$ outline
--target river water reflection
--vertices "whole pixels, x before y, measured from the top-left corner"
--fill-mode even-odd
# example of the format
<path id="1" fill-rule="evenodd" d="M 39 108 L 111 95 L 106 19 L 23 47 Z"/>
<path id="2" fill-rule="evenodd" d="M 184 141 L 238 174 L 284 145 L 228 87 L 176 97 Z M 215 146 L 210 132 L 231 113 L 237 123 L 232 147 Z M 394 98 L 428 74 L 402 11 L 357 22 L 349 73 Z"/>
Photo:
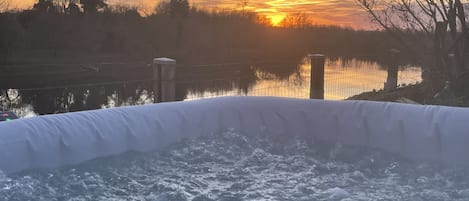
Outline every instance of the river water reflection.
<path id="1" fill-rule="evenodd" d="M 376 62 L 366 61 L 355 59 L 340 59 L 327 59 L 325 66 L 325 99 L 332 100 L 342 100 L 347 98 L 364 92 L 383 89 L 387 76 L 387 69 Z M 255 96 L 275 96 L 297 98 L 309 98 L 310 78 L 310 73 L 311 67 L 309 59 L 305 58 L 300 63 L 298 67 L 298 72 L 292 74 L 285 79 L 280 79 L 272 73 L 260 70 L 256 71 L 257 81 L 246 91 L 239 90 L 239 86 L 233 85 L 233 90 L 226 90 L 214 92 L 205 91 L 199 92 L 189 91 L 186 100 L 220 96 L 242 95 Z M 400 67 L 398 75 L 398 85 L 402 86 L 417 83 L 422 81 L 421 73 L 422 71 L 420 67 L 408 65 Z"/>
<path id="2" fill-rule="evenodd" d="M 238 75 L 232 74 L 225 68 L 211 69 L 217 71 L 224 70 L 224 74 L 207 75 L 203 72 L 204 77 L 194 79 L 198 84 L 190 83 L 185 85 L 179 82 L 180 100 L 190 100 L 221 96 L 273 96 L 297 98 L 308 98 L 310 82 L 310 64 L 308 56 L 298 62 L 291 62 L 281 65 L 270 64 L 243 66 L 239 68 L 243 72 Z M 0 97 L 0 110 L 14 111 L 21 117 L 34 116 L 38 114 L 47 114 L 68 112 L 120 106 L 148 104 L 153 102 L 152 87 L 151 83 L 102 86 L 30 91 L 24 91 L 12 89 L 8 90 L 8 96 L 3 93 Z M 341 100 L 364 92 L 382 89 L 387 76 L 387 70 L 376 62 L 365 61 L 356 59 L 327 59 L 325 69 L 325 98 L 331 100 Z M 402 66 L 399 71 L 398 84 L 403 85 L 414 84 L 421 81 L 421 68 L 412 66 Z M 186 74 L 194 78 L 193 68 L 187 72 L 182 68 L 180 74 Z M 218 80 L 217 82 L 207 82 L 211 79 Z"/>

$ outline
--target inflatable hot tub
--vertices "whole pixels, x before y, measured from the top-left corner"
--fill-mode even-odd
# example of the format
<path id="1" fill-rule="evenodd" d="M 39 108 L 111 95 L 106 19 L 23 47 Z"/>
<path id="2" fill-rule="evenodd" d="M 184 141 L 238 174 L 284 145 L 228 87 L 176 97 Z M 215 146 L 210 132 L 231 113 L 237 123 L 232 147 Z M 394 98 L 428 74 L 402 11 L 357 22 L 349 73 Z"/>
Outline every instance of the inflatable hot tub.
<path id="1" fill-rule="evenodd" d="M 0 170 L 8 174 L 26 170 L 41 168 L 52 168 L 81 163 L 92 159 L 120 154 L 130 151 L 148 152 L 162 149 L 181 140 L 224 131 L 228 129 L 247 135 L 252 135 L 260 132 L 278 135 L 305 135 L 324 140 L 346 144 L 376 148 L 414 160 L 422 160 L 453 165 L 469 165 L 466 155 L 469 151 L 469 109 L 438 106 L 426 106 L 360 101 L 336 101 L 306 100 L 268 97 L 225 97 L 197 101 L 164 103 L 158 104 L 43 116 L 0 123 Z"/>

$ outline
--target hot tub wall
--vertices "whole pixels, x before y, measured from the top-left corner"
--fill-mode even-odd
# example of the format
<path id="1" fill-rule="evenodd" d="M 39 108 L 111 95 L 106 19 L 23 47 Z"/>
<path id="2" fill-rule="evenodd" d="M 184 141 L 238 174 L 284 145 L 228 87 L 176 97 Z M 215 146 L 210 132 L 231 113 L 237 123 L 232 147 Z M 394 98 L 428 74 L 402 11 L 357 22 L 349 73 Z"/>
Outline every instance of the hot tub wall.
<path id="1" fill-rule="evenodd" d="M 7 173 L 12 173 L 24 170 L 39 168 L 51 168 L 78 163 L 95 158 L 113 155 L 129 151 L 137 151 L 146 152 L 161 149 L 184 138 L 190 138 L 232 129 L 244 134 L 256 134 L 262 132 L 274 135 L 313 135 L 320 139 L 340 142 L 345 144 L 366 146 L 383 149 L 390 152 L 397 153 L 414 160 L 427 160 L 457 165 L 469 165 L 469 161 L 465 156 L 469 149 L 467 145 L 469 141 L 469 109 L 435 106 L 425 106 L 359 101 L 331 101 L 291 99 L 267 97 L 228 97 L 188 102 L 179 102 L 71 113 L 55 115 L 49 115 L 0 123 L 0 169 Z"/>

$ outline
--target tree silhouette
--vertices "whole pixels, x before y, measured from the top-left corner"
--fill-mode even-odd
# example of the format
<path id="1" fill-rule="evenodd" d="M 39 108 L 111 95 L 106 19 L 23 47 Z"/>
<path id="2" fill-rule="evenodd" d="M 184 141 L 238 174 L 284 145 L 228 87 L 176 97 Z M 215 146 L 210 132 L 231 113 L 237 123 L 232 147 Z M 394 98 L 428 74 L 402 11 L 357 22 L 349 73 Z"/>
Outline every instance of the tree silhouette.
<path id="1" fill-rule="evenodd" d="M 81 9 L 79 5 L 78 4 L 78 0 L 52 0 L 54 4 L 54 5 L 61 14 L 76 15 L 80 14 L 81 13 Z"/>
<path id="2" fill-rule="evenodd" d="M 249 2 L 249 0 L 238 0 L 237 5 L 241 10 L 241 11 L 243 15 L 246 14 L 246 10 L 248 6 Z"/>
<path id="3" fill-rule="evenodd" d="M 190 6 L 188 0 L 171 0 L 169 1 L 164 1 L 159 4 L 156 8 L 156 12 L 159 14 L 165 15 L 169 15 L 173 17 L 187 17 L 190 12 Z"/>
<path id="4" fill-rule="evenodd" d="M 75 3 L 71 2 L 73 3 L 69 3 L 68 8 L 67 6 L 66 12 L 71 15 L 77 15 L 81 13 L 80 7 Z"/>
<path id="5" fill-rule="evenodd" d="M 58 11 L 54 5 L 54 3 L 50 0 L 39 0 L 35 5 L 34 3 L 33 10 L 34 10 L 41 13 L 53 13 Z"/>
<path id="6" fill-rule="evenodd" d="M 287 16 L 281 21 L 279 25 L 283 27 L 290 28 L 305 28 L 312 25 L 311 18 L 310 20 L 309 16 L 304 13 L 297 13 L 295 14 L 291 14 Z"/>
<path id="7" fill-rule="evenodd" d="M 190 8 L 188 0 L 171 0 L 170 3 L 171 12 L 170 13 L 172 17 L 177 16 L 184 17 L 188 16 Z"/>
<path id="8" fill-rule="evenodd" d="M 83 11 L 84 9 L 85 14 L 94 15 L 98 12 L 98 10 L 103 8 L 107 6 L 106 0 L 80 0 L 80 2 L 83 6 Z"/>
<path id="9" fill-rule="evenodd" d="M 414 51 L 422 60 L 426 60 L 428 65 L 424 79 L 430 82 L 432 86 L 432 90 L 440 90 L 447 81 L 455 83 L 455 87 L 465 88 L 469 87 L 469 79 L 466 79 L 469 74 L 469 25 L 467 22 L 467 6 L 466 1 L 456 0 L 385 0 L 357 0 L 360 6 L 369 14 L 370 18 L 390 34 L 397 38 L 410 49 L 414 49 Z M 411 39 L 407 36 L 411 34 L 418 36 Z"/>

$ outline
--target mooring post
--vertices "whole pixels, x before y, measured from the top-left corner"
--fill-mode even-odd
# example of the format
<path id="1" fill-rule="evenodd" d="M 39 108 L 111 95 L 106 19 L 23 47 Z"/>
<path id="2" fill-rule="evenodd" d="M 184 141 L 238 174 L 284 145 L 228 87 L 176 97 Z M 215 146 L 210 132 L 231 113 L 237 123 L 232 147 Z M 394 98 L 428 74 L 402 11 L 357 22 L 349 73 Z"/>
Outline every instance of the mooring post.
<path id="1" fill-rule="evenodd" d="M 315 54 L 311 56 L 310 55 L 311 63 L 311 71 L 310 84 L 310 99 L 324 99 L 324 75 L 325 55 L 319 54 Z"/>
<path id="2" fill-rule="evenodd" d="M 154 101 L 155 103 L 176 101 L 176 60 L 171 59 L 167 58 L 155 58 L 152 65 L 153 69 L 153 81 Z"/>
<path id="3" fill-rule="evenodd" d="M 397 88 L 398 82 L 398 65 L 400 51 L 395 49 L 391 49 L 393 50 L 390 50 L 391 57 L 391 61 L 388 67 L 387 72 L 387 78 L 384 88 L 387 91 L 394 90 Z"/>

